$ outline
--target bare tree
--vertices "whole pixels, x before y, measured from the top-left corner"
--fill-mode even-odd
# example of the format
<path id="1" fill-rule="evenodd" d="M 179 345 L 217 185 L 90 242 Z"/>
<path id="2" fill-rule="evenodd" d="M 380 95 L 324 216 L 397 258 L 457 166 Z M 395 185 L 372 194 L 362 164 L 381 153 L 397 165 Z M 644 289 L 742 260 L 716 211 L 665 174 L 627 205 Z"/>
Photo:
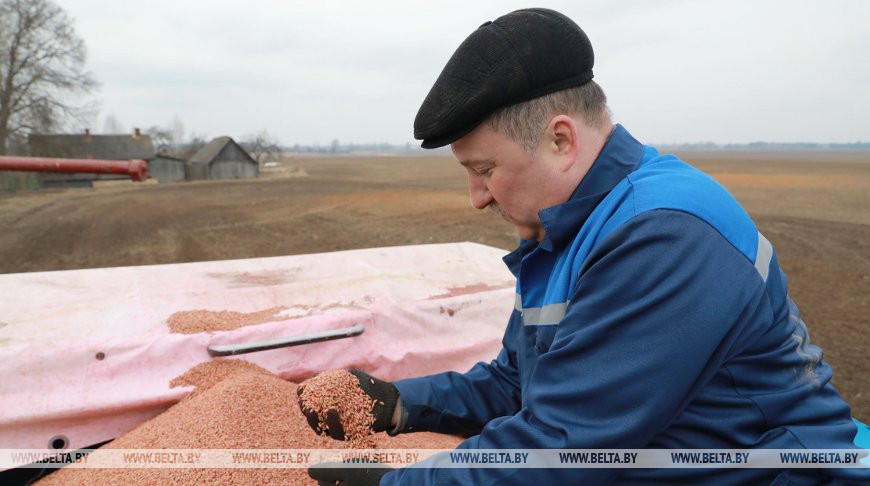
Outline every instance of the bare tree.
<path id="1" fill-rule="evenodd" d="M 184 138 L 185 130 L 182 122 L 178 115 L 175 115 L 167 125 L 161 127 L 156 125 L 149 127 L 143 131 L 150 136 L 158 153 L 174 157 L 180 157 L 189 152 L 189 147 L 186 147 Z M 196 148 L 201 148 L 201 144 Z"/>
<path id="2" fill-rule="evenodd" d="M 66 97 L 72 94 L 88 93 L 97 86 L 91 74 L 85 70 L 86 50 L 84 43 L 74 30 L 72 19 L 59 7 L 50 0 L 0 0 L 0 154 L 5 154 L 10 138 L 22 138 L 32 131 L 52 131 L 65 122 L 82 116 L 81 108 L 71 104 Z"/>
<path id="3" fill-rule="evenodd" d="M 202 134 L 192 133 L 189 140 L 187 142 L 178 144 L 174 154 L 174 156 L 187 160 L 191 158 L 195 153 L 205 146 L 208 142 L 208 135 Z"/>
<path id="4" fill-rule="evenodd" d="M 185 133 L 185 129 L 183 124 L 181 120 L 178 115 L 175 115 L 167 128 L 172 135 L 172 139 L 173 143 L 181 143 L 184 139 Z"/>
<path id="5" fill-rule="evenodd" d="M 110 134 L 119 134 L 127 132 L 123 125 L 114 113 L 110 113 L 104 120 L 103 129 L 103 133 Z"/>
<path id="6" fill-rule="evenodd" d="M 251 156 L 255 160 L 260 164 L 271 158 L 277 158 L 281 153 L 280 145 L 277 139 L 264 129 L 255 134 L 246 136 L 240 144 Z"/>
<path id="7" fill-rule="evenodd" d="M 150 136 L 157 152 L 161 154 L 173 156 L 175 155 L 174 150 L 175 140 L 171 129 L 157 126 L 153 126 L 146 129 L 144 132 Z"/>

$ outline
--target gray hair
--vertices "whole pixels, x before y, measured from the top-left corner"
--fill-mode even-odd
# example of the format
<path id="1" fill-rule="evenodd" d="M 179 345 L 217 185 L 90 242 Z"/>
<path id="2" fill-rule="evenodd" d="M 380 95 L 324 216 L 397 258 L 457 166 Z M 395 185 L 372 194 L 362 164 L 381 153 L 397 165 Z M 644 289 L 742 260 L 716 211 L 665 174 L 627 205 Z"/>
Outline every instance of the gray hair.
<path id="1" fill-rule="evenodd" d="M 610 121 L 610 112 L 606 103 L 606 95 L 600 86 L 592 80 L 583 85 L 558 91 L 523 102 L 502 108 L 492 113 L 485 122 L 494 130 L 513 140 L 531 153 L 537 148 L 543 131 L 551 119 L 558 114 L 565 114 L 571 116 L 579 116 L 588 127 L 599 128 Z"/>

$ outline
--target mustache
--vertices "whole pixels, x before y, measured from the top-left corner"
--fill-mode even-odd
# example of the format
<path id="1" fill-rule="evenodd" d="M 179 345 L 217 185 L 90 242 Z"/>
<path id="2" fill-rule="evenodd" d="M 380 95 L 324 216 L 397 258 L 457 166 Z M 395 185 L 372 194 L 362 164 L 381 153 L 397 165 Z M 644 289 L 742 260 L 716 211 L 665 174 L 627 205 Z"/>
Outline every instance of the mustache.
<path id="1" fill-rule="evenodd" d="M 498 216 L 504 217 L 508 215 L 507 214 L 505 210 L 495 201 L 494 201 L 490 203 L 488 207 L 490 211 L 494 214 Z"/>

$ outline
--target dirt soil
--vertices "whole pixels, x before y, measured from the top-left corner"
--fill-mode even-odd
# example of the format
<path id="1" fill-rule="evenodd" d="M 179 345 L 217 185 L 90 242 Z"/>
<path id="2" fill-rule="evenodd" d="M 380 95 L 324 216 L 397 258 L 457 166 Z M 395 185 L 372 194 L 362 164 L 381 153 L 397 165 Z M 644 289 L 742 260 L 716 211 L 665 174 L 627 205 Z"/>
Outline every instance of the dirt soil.
<path id="1" fill-rule="evenodd" d="M 288 159 L 281 168 L 264 172 L 259 179 L 168 184 L 112 183 L 91 189 L 48 190 L 0 196 L 0 273 L 184 262 L 312 253 L 358 248 L 461 241 L 472 241 L 511 250 L 515 243 L 514 229 L 487 211 L 474 211 L 468 203 L 464 171 L 450 157 L 336 157 Z M 870 152 L 686 152 L 682 157 L 715 177 L 738 198 L 773 245 L 789 279 L 790 293 L 800 307 L 814 342 L 822 346 L 827 360 L 835 369 L 833 382 L 852 406 L 855 417 L 870 423 L 870 221 Z"/>

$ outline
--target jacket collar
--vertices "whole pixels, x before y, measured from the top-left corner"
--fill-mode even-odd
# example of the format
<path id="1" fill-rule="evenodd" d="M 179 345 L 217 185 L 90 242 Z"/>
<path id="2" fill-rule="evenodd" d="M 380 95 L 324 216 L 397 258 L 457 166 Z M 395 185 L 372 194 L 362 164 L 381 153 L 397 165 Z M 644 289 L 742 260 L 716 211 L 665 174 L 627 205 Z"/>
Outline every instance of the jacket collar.
<path id="1" fill-rule="evenodd" d="M 540 244 L 536 241 L 519 240 L 518 248 L 504 257 L 504 261 L 514 274 L 518 273 L 522 257 L 538 246 L 545 250 L 550 251 L 565 244 L 575 236 L 595 208 L 617 184 L 636 168 L 644 153 L 644 146 L 639 142 L 621 125 L 616 124 L 600 153 L 569 199 L 564 203 L 547 208 L 539 212 L 539 217 L 546 232 L 545 238 Z"/>

